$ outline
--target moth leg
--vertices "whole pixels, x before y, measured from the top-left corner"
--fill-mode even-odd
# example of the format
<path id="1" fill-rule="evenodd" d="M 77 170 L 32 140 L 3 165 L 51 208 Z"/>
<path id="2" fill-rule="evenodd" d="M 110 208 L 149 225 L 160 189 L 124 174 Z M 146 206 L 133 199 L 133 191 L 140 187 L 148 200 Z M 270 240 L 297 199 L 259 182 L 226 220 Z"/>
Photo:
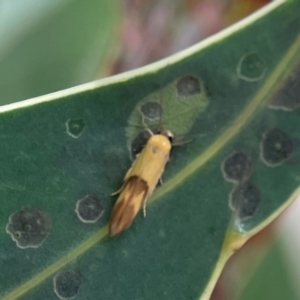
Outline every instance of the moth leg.
<path id="1" fill-rule="evenodd" d="M 124 188 L 124 184 L 123 184 L 120 189 L 115 192 L 114 192 L 110 195 L 113 196 L 121 193 Z"/>
<path id="2" fill-rule="evenodd" d="M 159 180 L 160 185 L 163 185 L 163 181 L 161 176 Z"/>
<path id="3" fill-rule="evenodd" d="M 146 218 L 146 208 L 147 198 L 145 198 L 143 202 L 143 217 Z"/>
<path id="4" fill-rule="evenodd" d="M 115 192 L 111 193 L 111 197 L 112 196 L 119 194 L 122 190 L 122 188 L 121 188 Z"/>

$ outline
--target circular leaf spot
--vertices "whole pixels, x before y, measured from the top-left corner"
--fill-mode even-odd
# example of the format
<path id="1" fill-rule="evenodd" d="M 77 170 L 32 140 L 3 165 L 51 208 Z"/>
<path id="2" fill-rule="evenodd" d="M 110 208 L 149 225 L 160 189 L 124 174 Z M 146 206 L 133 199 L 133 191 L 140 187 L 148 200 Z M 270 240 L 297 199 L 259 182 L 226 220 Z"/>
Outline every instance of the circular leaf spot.
<path id="1" fill-rule="evenodd" d="M 238 77 L 246 81 L 252 82 L 257 81 L 263 78 L 265 75 L 267 69 L 265 64 L 258 54 L 254 53 L 250 53 L 245 55 L 240 59 L 240 60 L 238 64 L 237 71 Z"/>
<path id="2" fill-rule="evenodd" d="M 261 200 L 260 193 L 256 186 L 249 182 L 245 182 L 240 184 L 233 188 L 232 192 L 231 192 L 229 204 L 230 208 L 234 211 L 238 219 L 242 220 L 253 216 L 257 209 Z"/>
<path id="3" fill-rule="evenodd" d="M 225 179 L 226 180 L 232 182 L 238 182 L 247 179 L 251 175 L 252 169 L 252 163 L 250 157 L 244 153 L 240 151 L 236 152 L 233 152 L 230 156 L 226 158 L 222 165 L 222 172 Z"/>
<path id="4" fill-rule="evenodd" d="M 73 299 L 78 293 L 80 286 L 82 282 L 82 276 L 80 272 L 76 270 L 70 270 L 66 271 L 63 271 L 55 276 L 54 279 L 54 290 L 57 296 L 61 299 Z"/>
<path id="5" fill-rule="evenodd" d="M 180 96 L 189 97 L 187 96 L 192 96 L 201 92 L 200 84 L 197 78 L 194 77 L 190 75 L 189 75 L 179 79 L 176 85 L 177 90 L 177 94 Z"/>
<path id="6" fill-rule="evenodd" d="M 275 109 L 281 109 L 287 111 L 292 111 L 300 107 L 300 83 L 299 85 L 300 80 L 300 65 L 299 63 L 296 67 L 280 86 L 279 90 L 271 97 L 271 101 L 269 103 L 269 107 Z"/>
<path id="7" fill-rule="evenodd" d="M 99 218 L 103 215 L 104 211 L 104 208 L 100 200 L 95 197 L 88 195 L 85 198 L 78 200 L 76 206 L 75 211 L 78 217 L 82 222 L 87 223 L 94 223 L 99 220 Z"/>
<path id="8" fill-rule="evenodd" d="M 263 137 L 261 143 L 261 158 L 264 163 L 269 166 L 277 166 L 281 164 L 288 159 L 291 155 L 293 151 L 293 142 L 291 138 L 287 134 L 281 130 L 277 128 L 273 128 L 263 134 Z"/>
<path id="9" fill-rule="evenodd" d="M 71 137 L 76 138 L 80 137 L 85 127 L 83 120 L 79 119 L 69 119 L 66 123 L 66 128 L 67 132 Z"/>
<path id="10" fill-rule="evenodd" d="M 160 104 L 156 102 L 148 102 L 141 106 L 141 111 L 144 117 L 150 120 L 157 120 L 161 119 L 162 115 L 162 108 Z"/>
<path id="11" fill-rule="evenodd" d="M 6 227 L 6 231 L 10 234 L 12 238 L 16 243 L 18 247 L 23 249 L 31 247 L 32 248 L 36 248 L 42 245 L 46 238 L 49 234 L 50 230 L 50 219 L 44 211 L 33 208 L 25 208 L 16 212 L 9 217 L 9 221 Z"/>

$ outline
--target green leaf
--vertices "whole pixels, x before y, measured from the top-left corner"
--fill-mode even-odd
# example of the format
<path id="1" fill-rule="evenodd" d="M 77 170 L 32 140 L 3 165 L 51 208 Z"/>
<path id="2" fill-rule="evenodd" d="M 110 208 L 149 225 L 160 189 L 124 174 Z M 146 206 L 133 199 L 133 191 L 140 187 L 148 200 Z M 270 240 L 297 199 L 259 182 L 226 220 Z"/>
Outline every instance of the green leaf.
<path id="1" fill-rule="evenodd" d="M 145 126 L 155 131 L 167 128 L 175 134 L 175 136 L 185 136 L 190 130 L 197 117 L 206 109 L 209 102 L 205 88 L 202 80 L 194 76 L 190 76 L 185 76 L 163 88 L 145 97 L 142 101 L 138 102 L 136 106 L 128 120 L 128 125 L 126 129 L 128 148 L 131 149 L 131 146 L 134 139 L 145 130 Z"/>
<path id="2" fill-rule="evenodd" d="M 297 292 L 290 277 L 295 276 L 290 269 L 286 259 L 284 256 L 284 252 L 282 248 L 283 244 L 276 240 L 269 245 L 269 250 L 262 263 L 251 277 L 249 282 L 244 283 L 246 286 L 241 294 L 236 300 L 250 300 L 255 299 L 259 300 L 268 299 L 278 300 L 283 299 L 295 300 L 298 299 Z"/>
<path id="3" fill-rule="evenodd" d="M 299 80 L 300 40 L 300 1 L 276 1 L 234 26 L 179 54 L 145 68 L 79 87 L 0 108 L 1 170 L 0 175 L 1 214 L 0 257 L 1 267 L 0 294 L 2 300 L 23 299 L 55 299 L 54 286 L 64 297 L 76 294 L 78 299 L 208 299 L 219 273 L 229 256 L 250 237 L 274 219 L 299 193 L 299 172 L 297 140 L 300 125 L 295 103 L 299 102 L 290 91 L 295 75 Z M 131 163 L 129 158 L 125 133 L 130 117 L 139 103 L 154 93 L 163 95 L 170 85 L 187 76 L 199 78 L 208 94 L 196 99 L 207 102 L 193 121 L 189 135 L 194 137 L 192 141 L 172 150 L 171 159 L 163 175 L 164 184 L 156 190 L 149 202 L 146 220 L 139 214 L 129 229 L 115 238 L 108 238 L 107 224 L 115 199 L 109 195 L 120 188 L 124 176 Z M 87 221 L 98 214 L 99 220 L 93 224 Z M 281 93 L 280 104 L 276 101 Z"/>
<path id="4" fill-rule="evenodd" d="M 57 1 L 50 4 L 26 0 L 21 4 L 10 3 L 6 5 L 11 8 L 2 17 L 0 57 L 0 87 L 1 93 L 0 104 L 2 105 L 34 97 L 67 88 L 93 80 L 99 76 L 101 66 L 103 70 L 107 59 L 116 43 L 117 27 L 119 23 L 119 4 L 115 1 L 95 1 L 89 0 L 85 1 L 75 0 L 67 2 Z M 10 18 L 8 13 L 11 10 L 16 12 Z M 9 18 L 15 21 L 9 24 Z M 17 15 L 21 9 L 21 16 Z"/>

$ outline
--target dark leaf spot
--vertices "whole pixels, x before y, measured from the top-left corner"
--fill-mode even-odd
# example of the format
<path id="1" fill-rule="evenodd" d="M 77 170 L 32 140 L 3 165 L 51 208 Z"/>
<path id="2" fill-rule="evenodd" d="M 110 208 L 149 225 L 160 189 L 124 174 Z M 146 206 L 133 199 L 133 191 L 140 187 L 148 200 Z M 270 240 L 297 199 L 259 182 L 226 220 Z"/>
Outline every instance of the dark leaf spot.
<path id="1" fill-rule="evenodd" d="M 77 201 L 75 212 L 76 212 L 78 216 L 81 221 L 89 223 L 93 223 L 99 220 L 100 217 L 102 216 L 104 212 L 104 208 L 100 200 L 93 196 L 91 196 L 87 195 L 86 197 Z"/>
<path id="2" fill-rule="evenodd" d="M 251 183 L 249 182 L 243 182 L 245 183 L 240 184 L 235 187 L 234 188 L 231 194 L 230 201 L 230 205 L 231 209 L 235 212 L 238 218 L 238 219 L 242 220 L 249 217 L 252 217 L 256 211 L 258 207 L 261 200 L 260 193 L 257 187 Z"/>
<path id="3" fill-rule="evenodd" d="M 227 181 L 236 182 L 238 182 L 247 179 L 251 175 L 252 169 L 252 163 L 250 157 L 244 153 L 239 151 L 240 152 L 235 152 L 230 155 L 230 156 L 226 158 L 222 165 L 222 169 L 224 177 Z"/>
<path id="4" fill-rule="evenodd" d="M 136 136 L 133 140 L 131 144 L 131 155 L 132 159 L 135 159 L 136 157 L 142 150 L 151 136 L 149 132 L 146 130 Z"/>
<path id="5" fill-rule="evenodd" d="M 297 109 L 300 105 L 300 66 L 299 64 L 296 68 L 285 81 L 283 85 L 272 98 L 270 103 L 268 104 L 272 108 L 285 110 L 289 110 L 291 111 Z"/>
<path id="6" fill-rule="evenodd" d="M 54 279 L 54 290 L 57 295 L 60 299 L 73 299 L 78 293 L 80 286 L 82 282 L 82 277 L 81 273 L 77 270 L 70 270 L 66 271 L 63 271 L 55 276 Z"/>
<path id="7" fill-rule="evenodd" d="M 162 108 L 160 104 L 156 102 L 148 102 L 141 106 L 141 111 L 145 118 L 147 118 L 151 120 L 157 120 L 161 119 L 162 115 Z"/>
<path id="8" fill-rule="evenodd" d="M 6 227 L 6 231 L 11 235 L 13 240 L 16 242 L 18 247 L 23 248 L 36 248 L 40 246 L 44 242 L 50 231 L 50 219 L 44 211 L 33 208 L 25 208 L 18 211 L 11 215 L 9 219 L 9 222 Z"/>
<path id="9" fill-rule="evenodd" d="M 177 90 L 177 94 L 180 96 L 189 97 L 187 96 L 192 96 L 201 92 L 200 84 L 198 79 L 190 75 L 188 75 L 179 79 L 176 86 Z"/>
<path id="10" fill-rule="evenodd" d="M 272 166 L 276 166 L 281 164 L 288 159 L 291 155 L 293 151 L 293 142 L 291 138 L 287 134 L 278 128 L 274 128 L 264 133 L 261 143 L 261 158 L 267 165 Z"/>

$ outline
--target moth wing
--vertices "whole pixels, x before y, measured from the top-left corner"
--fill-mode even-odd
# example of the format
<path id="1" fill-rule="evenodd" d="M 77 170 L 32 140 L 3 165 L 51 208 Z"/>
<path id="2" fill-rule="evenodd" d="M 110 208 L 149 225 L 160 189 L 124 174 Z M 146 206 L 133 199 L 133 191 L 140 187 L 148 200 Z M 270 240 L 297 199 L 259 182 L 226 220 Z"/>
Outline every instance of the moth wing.
<path id="1" fill-rule="evenodd" d="M 139 156 L 134 162 L 130 171 L 130 176 L 138 176 L 143 179 L 147 183 L 149 188 L 148 193 L 149 197 L 151 193 L 152 193 L 156 186 L 158 181 L 162 174 L 164 170 L 165 166 L 169 159 L 169 151 L 167 152 L 155 153 L 152 146 L 147 144 Z"/>
<path id="2" fill-rule="evenodd" d="M 133 163 L 132 164 L 131 168 L 128 169 L 124 178 L 124 184 L 122 188 L 121 187 L 120 192 L 124 186 L 126 181 L 132 176 L 135 175 L 136 172 L 135 172 L 137 168 L 140 168 L 140 164 L 139 162 L 143 161 L 144 155 L 143 154 L 144 148 L 141 153 L 137 154 L 135 159 Z"/>
<path id="3" fill-rule="evenodd" d="M 133 174 L 132 175 L 134 167 L 134 166 L 136 163 L 137 158 L 138 160 L 138 155 L 136 159 L 133 163 L 131 167 L 132 168 L 129 168 L 125 175 L 123 180 L 123 184 L 120 189 L 115 192 L 112 193 L 111 196 L 119 194 L 123 191 L 126 185 L 126 183 L 131 176 L 132 178 Z"/>
<path id="4" fill-rule="evenodd" d="M 147 198 L 149 189 L 146 181 L 137 176 L 132 176 L 126 181 L 119 197 L 113 209 L 109 224 L 109 230 L 110 236 L 114 236 L 118 234 L 122 231 L 128 228 L 139 211 L 144 202 Z"/>

